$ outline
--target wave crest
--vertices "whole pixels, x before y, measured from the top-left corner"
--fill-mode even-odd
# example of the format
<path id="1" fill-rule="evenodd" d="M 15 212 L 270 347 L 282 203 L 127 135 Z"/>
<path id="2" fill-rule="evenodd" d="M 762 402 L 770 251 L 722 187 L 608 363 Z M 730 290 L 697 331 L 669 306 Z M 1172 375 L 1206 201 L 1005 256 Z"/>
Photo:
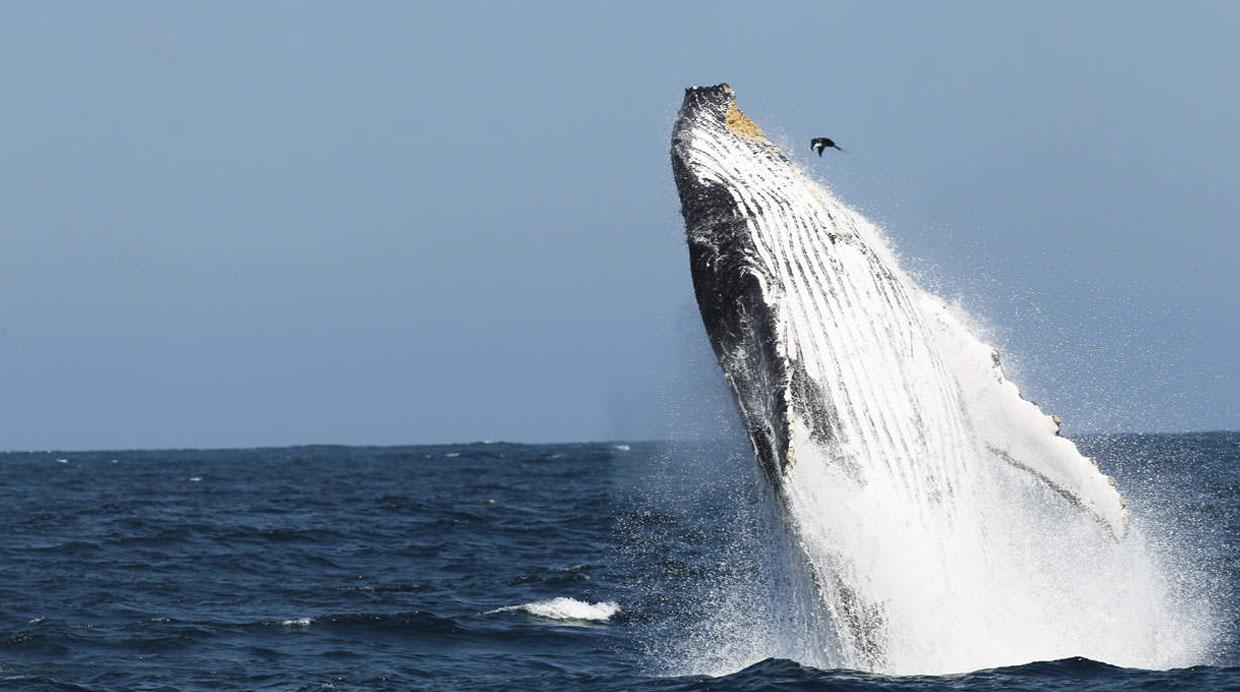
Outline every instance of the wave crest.
<path id="1" fill-rule="evenodd" d="M 485 614 L 493 614 L 505 612 L 520 611 L 539 617 L 552 620 L 575 621 L 606 622 L 621 611 L 620 605 L 613 601 L 588 602 L 566 597 L 558 597 L 547 600 L 537 601 L 518 605 L 506 606 L 489 611 Z"/>

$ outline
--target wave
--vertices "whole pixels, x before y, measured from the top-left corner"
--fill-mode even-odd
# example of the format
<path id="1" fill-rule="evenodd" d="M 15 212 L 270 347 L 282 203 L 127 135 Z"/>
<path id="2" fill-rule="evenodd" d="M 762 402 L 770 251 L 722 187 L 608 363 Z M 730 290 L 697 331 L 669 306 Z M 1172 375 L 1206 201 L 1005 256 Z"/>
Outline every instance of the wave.
<path id="1" fill-rule="evenodd" d="M 896 690 L 972 690 L 1017 689 L 1046 691 L 1090 689 L 1113 690 L 1144 688 L 1227 689 L 1234 681 L 1232 677 L 1237 669 L 1205 666 L 1168 670 L 1152 670 L 1119 667 L 1082 657 L 1070 657 L 1064 659 L 1032 662 L 1027 664 L 986 669 L 951 675 L 922 675 L 894 676 L 857 670 L 816 668 L 785 659 L 768 658 L 735 673 L 719 677 L 691 676 L 669 679 L 663 690 L 695 690 L 707 687 L 712 690 L 737 692 L 785 687 L 801 689 Z"/>
<path id="2" fill-rule="evenodd" d="M 620 606 L 615 601 L 588 602 L 566 597 L 557 597 L 552 599 L 502 607 L 487 612 L 488 615 L 506 612 L 520 611 L 542 618 L 561 621 L 574 621 L 605 622 L 621 612 Z"/>

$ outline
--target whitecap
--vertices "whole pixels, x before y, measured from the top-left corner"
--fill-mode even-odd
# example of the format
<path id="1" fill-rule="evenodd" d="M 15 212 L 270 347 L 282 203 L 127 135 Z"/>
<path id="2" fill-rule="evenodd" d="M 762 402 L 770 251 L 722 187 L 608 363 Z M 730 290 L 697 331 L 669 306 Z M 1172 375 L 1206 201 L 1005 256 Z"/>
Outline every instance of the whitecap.
<path id="1" fill-rule="evenodd" d="M 57 458 L 55 461 L 58 463 L 66 464 L 69 460 L 65 458 Z"/>
<path id="2" fill-rule="evenodd" d="M 282 626 L 293 627 L 309 627 L 314 622 L 313 618 L 306 617 L 290 619 L 279 622 Z"/>
<path id="3" fill-rule="evenodd" d="M 461 452 L 449 452 L 445 454 L 445 457 L 450 458 L 455 458 L 461 456 Z"/>
<path id="4" fill-rule="evenodd" d="M 619 451 L 630 451 L 631 446 L 627 444 L 617 444 L 612 447 Z"/>
<path id="5" fill-rule="evenodd" d="M 202 477 L 196 476 L 192 477 L 189 477 L 187 480 L 190 482 L 200 482 L 202 481 Z"/>
<path id="6" fill-rule="evenodd" d="M 541 618 L 564 621 L 606 622 L 621 611 L 620 605 L 613 601 L 591 603 L 567 597 L 557 597 L 549 600 L 537 601 L 519 605 L 501 607 L 487 612 L 488 615 L 502 612 L 521 611 Z"/>

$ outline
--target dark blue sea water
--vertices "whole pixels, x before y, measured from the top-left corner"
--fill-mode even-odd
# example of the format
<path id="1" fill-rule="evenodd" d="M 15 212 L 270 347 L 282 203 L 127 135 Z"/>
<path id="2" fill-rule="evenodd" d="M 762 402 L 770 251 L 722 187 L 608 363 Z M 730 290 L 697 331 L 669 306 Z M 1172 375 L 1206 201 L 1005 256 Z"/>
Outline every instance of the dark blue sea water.
<path id="1" fill-rule="evenodd" d="M 706 446 L 645 443 L 541 445 L 487 444 L 382 448 L 314 447 L 239 450 L 0 454 L 0 689 L 503 689 L 526 688 L 755 690 L 760 689 L 1239 689 L 1236 582 L 1240 569 L 1240 433 L 1087 438 L 1080 441 L 1123 486 L 1135 508 L 1163 516 L 1219 600 L 1220 636 L 1213 658 L 1199 667 L 1167 671 L 1123 669 L 1084 659 L 1037 662 L 952 676 L 894 677 L 810 668 L 771 658 L 721 678 L 675 675 L 693 667 L 668 658 L 676 640 L 692 633 L 712 606 L 706 594 L 747 567 L 730 562 L 725 547 L 756 530 L 732 510 L 737 503 L 760 503 L 744 455 Z"/>

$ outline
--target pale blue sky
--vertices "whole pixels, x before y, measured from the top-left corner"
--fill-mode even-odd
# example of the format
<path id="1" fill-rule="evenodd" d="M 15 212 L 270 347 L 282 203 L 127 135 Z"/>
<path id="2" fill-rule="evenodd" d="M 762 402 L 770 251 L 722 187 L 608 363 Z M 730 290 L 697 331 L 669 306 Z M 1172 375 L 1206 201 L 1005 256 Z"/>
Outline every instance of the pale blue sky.
<path id="1" fill-rule="evenodd" d="M 1240 5 L 1112 3 L 783 3 L 472 4 L 468 3 L 39 3 L 5 4 L 0 17 L 0 449 L 156 447 L 624 438 L 692 434 L 699 396 L 717 395 L 716 374 L 696 315 L 667 151 L 670 129 L 686 84 L 730 82 L 746 111 L 855 205 L 884 225 L 910 267 L 991 323 L 1027 391 L 1075 430 L 1240 429 L 1240 42 Z M 811 161 L 805 142 L 819 134 L 834 137 L 849 154 Z"/>

